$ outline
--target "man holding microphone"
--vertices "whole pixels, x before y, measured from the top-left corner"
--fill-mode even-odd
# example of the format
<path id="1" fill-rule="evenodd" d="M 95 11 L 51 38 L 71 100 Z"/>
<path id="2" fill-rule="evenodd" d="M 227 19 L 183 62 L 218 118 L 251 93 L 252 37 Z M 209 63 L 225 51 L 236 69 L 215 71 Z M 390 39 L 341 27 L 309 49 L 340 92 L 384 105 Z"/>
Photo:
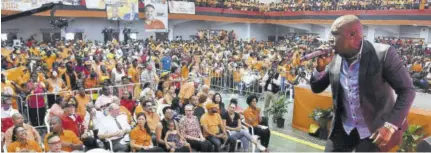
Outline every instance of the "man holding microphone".
<path id="1" fill-rule="evenodd" d="M 326 57 L 320 56 L 317 60 L 317 66 L 310 80 L 311 88 L 314 93 L 318 93 L 323 92 L 330 84 L 332 91 L 334 116 L 329 138 L 326 145 L 325 152 L 369 152 L 388 151 L 400 142 L 403 131 L 407 129 L 407 123 L 406 118 L 415 96 L 415 91 L 409 73 L 403 65 L 395 49 L 387 45 L 369 42 L 363 39 L 362 30 L 362 26 L 359 19 L 353 15 L 345 15 L 336 19 L 331 27 L 331 32 L 332 36 L 330 40 L 331 45 L 336 53 Z M 393 89 L 396 93 L 398 98 L 394 99 Z"/>

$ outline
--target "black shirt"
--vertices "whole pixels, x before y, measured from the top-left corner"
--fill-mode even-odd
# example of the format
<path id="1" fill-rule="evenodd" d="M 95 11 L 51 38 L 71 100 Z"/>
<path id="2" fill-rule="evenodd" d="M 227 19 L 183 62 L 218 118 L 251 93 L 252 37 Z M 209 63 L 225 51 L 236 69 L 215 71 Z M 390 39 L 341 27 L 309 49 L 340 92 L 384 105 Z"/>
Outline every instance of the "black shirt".
<path id="1" fill-rule="evenodd" d="M 199 106 L 195 108 L 194 113 L 193 115 L 197 117 L 200 122 L 200 120 L 201 116 L 205 113 L 205 109 L 203 107 Z"/>
<path id="2" fill-rule="evenodd" d="M 226 126 L 233 128 L 239 127 L 238 126 L 238 121 L 240 120 L 240 116 L 239 114 L 235 112 L 233 120 L 231 118 L 228 112 L 226 112 L 222 114 L 222 119 L 226 120 Z"/>

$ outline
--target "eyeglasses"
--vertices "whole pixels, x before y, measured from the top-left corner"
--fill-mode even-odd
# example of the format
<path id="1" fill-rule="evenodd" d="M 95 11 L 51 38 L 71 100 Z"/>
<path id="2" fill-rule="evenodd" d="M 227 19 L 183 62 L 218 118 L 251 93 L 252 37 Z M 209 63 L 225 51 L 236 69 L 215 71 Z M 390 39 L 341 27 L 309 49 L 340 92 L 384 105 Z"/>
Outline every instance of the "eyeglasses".
<path id="1" fill-rule="evenodd" d="M 194 111 L 192 110 L 184 110 L 187 111 Z"/>
<path id="2" fill-rule="evenodd" d="M 61 143 L 61 140 L 57 140 L 59 141 L 50 142 L 47 144 L 52 145 L 53 145 Z"/>

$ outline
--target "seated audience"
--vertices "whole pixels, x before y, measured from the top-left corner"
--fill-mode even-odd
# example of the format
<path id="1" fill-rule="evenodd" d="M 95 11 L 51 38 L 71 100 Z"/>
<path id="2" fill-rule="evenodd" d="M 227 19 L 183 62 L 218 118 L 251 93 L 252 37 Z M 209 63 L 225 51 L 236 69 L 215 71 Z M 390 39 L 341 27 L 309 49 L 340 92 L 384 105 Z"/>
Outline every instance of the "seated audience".
<path id="1" fill-rule="evenodd" d="M 168 127 L 168 131 L 166 132 L 164 140 L 166 144 L 166 148 L 171 152 L 175 152 L 176 149 L 180 149 L 184 147 L 188 148 L 191 153 L 192 151 L 190 144 L 185 140 L 185 139 L 178 131 L 175 124 L 176 124 L 174 120 L 171 120 L 167 122 Z"/>
<path id="2" fill-rule="evenodd" d="M 258 98 L 256 96 L 252 95 L 248 97 L 246 101 L 249 106 L 244 112 L 244 114 L 245 122 L 250 125 L 249 129 L 253 128 L 254 129 L 254 133 L 255 135 L 259 135 L 261 139 L 261 143 L 264 147 L 268 148 L 269 144 L 270 136 L 270 131 L 268 127 L 260 125 L 261 121 L 262 121 L 261 110 L 261 109 L 257 107 L 257 102 Z"/>
<path id="3" fill-rule="evenodd" d="M 39 145 L 37 141 L 33 140 L 27 139 L 26 129 L 20 126 L 15 126 L 13 129 L 12 143 L 7 146 L 7 151 L 10 152 L 42 152 L 42 150 Z"/>
<path id="4" fill-rule="evenodd" d="M 62 142 L 60 138 L 57 134 L 52 134 L 47 137 L 47 142 L 49 146 L 50 150 L 47 150 L 47 152 L 54 153 L 61 153 L 62 151 Z"/>
<path id="5" fill-rule="evenodd" d="M 159 146 L 163 146 L 163 149 L 168 152 L 172 148 L 167 143 L 164 138 L 166 137 L 166 133 L 168 132 L 168 124 L 170 121 L 174 121 L 174 126 L 177 127 L 178 127 L 176 121 L 173 120 L 173 113 L 172 109 L 168 106 L 163 109 L 164 117 L 158 124 L 156 131 L 156 138 Z M 183 147 L 174 149 L 174 152 L 186 152 L 190 150 L 187 147 L 183 146 Z"/>
<path id="6" fill-rule="evenodd" d="M 19 126 L 25 129 L 26 133 L 26 138 L 29 140 L 33 140 L 39 143 L 42 143 L 42 141 L 38 131 L 32 126 L 28 124 L 24 123 L 24 119 L 22 115 L 20 113 L 16 113 L 12 116 L 13 126 L 11 127 L 5 132 L 4 137 L 5 141 L 5 145 L 9 145 L 12 142 L 13 132 L 14 127 Z"/>
<path id="7" fill-rule="evenodd" d="M 191 146 L 194 149 L 198 151 L 205 152 L 212 152 L 212 146 L 211 142 L 210 142 L 204 138 L 199 121 L 197 117 L 193 115 L 193 105 L 189 104 L 185 106 L 185 116 L 180 120 L 179 125 L 179 129 L 181 133 L 187 141 Z"/>
<path id="8" fill-rule="evenodd" d="M 151 131 L 148 125 L 147 118 L 146 120 L 146 115 L 143 113 L 139 113 L 137 116 L 137 125 L 130 133 L 130 145 L 132 149 L 132 151 L 141 152 L 163 152 L 163 149 L 162 149 L 158 147 L 153 144 Z"/>
<path id="9" fill-rule="evenodd" d="M 77 103 L 75 98 L 74 97 L 70 97 L 67 101 L 64 108 L 63 107 L 64 112 L 62 116 L 61 116 L 63 128 L 66 130 L 68 130 L 73 131 L 79 138 L 85 129 L 83 125 L 83 120 L 81 117 L 81 116 L 75 114 L 77 106 Z"/>
<path id="10" fill-rule="evenodd" d="M 249 150 L 249 143 L 251 142 L 255 144 L 260 151 L 264 151 L 267 149 L 261 145 L 261 144 L 257 142 L 257 140 L 252 137 L 247 128 L 247 130 L 246 130 L 242 128 L 242 124 L 240 118 L 240 114 L 239 114 L 235 112 L 237 105 L 234 103 L 230 103 L 228 109 L 229 110 L 222 115 L 223 122 L 226 127 L 226 129 L 230 132 L 229 135 L 235 139 L 237 140 L 241 140 L 242 148 L 244 152 L 248 152 Z"/>
<path id="11" fill-rule="evenodd" d="M 219 106 L 218 105 L 213 103 L 208 103 L 207 108 L 208 112 L 203 115 L 200 120 L 204 132 L 204 136 L 213 144 L 214 151 L 216 152 L 220 152 L 223 143 L 229 145 L 229 150 L 227 151 L 231 152 L 235 151 L 235 148 L 236 140 L 235 140 L 227 134 L 225 127 L 222 122 L 221 116 L 218 113 L 219 109 L 218 111 Z"/>
<path id="12" fill-rule="evenodd" d="M 8 97 L 2 97 L 2 99 L 1 104 L 2 102 L 1 109 L 1 132 L 6 132 L 9 128 L 13 126 L 14 123 L 13 122 L 12 116 L 17 113 L 19 113 L 19 111 L 13 108 L 12 107 L 12 100 Z"/>
<path id="13" fill-rule="evenodd" d="M 109 88 L 107 86 L 103 86 L 101 91 L 102 95 L 99 96 L 95 102 L 95 107 L 96 109 L 100 109 L 101 107 L 106 106 L 112 103 L 113 101 L 113 97 L 114 97 L 111 92 Z"/>
<path id="14" fill-rule="evenodd" d="M 205 94 L 201 94 L 203 95 L 200 95 L 198 100 L 199 104 L 195 106 L 194 110 L 193 115 L 197 117 L 200 122 L 200 120 L 201 116 L 205 114 L 206 110 L 203 106 L 207 99 L 207 96 Z"/>
<path id="15" fill-rule="evenodd" d="M 216 93 L 212 98 L 212 102 L 218 105 L 219 107 L 219 114 L 224 114 L 226 111 L 224 103 L 222 102 L 222 98 L 220 94 L 218 93 Z"/>
<path id="16" fill-rule="evenodd" d="M 76 135 L 73 131 L 63 129 L 62 124 L 62 122 L 60 118 L 56 116 L 55 116 L 51 118 L 49 124 L 50 124 L 51 132 L 46 134 L 44 140 L 45 151 L 46 150 L 50 150 L 48 143 L 48 139 L 47 139 L 50 135 L 54 134 L 59 136 L 61 141 L 62 141 L 62 149 L 60 150 L 67 152 L 71 152 L 75 150 L 82 150 L 83 146 L 82 142 L 81 141 Z"/>
<path id="17" fill-rule="evenodd" d="M 129 151 L 129 147 L 125 143 L 124 138 L 126 134 L 128 134 L 131 128 L 129 124 L 128 122 L 127 124 L 127 116 L 125 115 L 121 115 L 120 112 L 120 108 L 118 104 L 113 103 L 108 106 L 107 112 L 108 110 L 109 114 L 109 115 L 103 118 L 100 123 L 104 125 L 103 126 L 99 126 L 98 129 L 98 138 L 110 140 L 112 143 L 114 153 L 115 152 L 125 152 Z"/>
<path id="18" fill-rule="evenodd" d="M 131 98 L 133 98 L 131 94 L 127 91 L 123 92 L 122 98 L 120 103 L 121 105 L 122 106 L 123 106 L 129 110 L 129 112 L 133 112 L 135 108 L 135 101 Z"/>

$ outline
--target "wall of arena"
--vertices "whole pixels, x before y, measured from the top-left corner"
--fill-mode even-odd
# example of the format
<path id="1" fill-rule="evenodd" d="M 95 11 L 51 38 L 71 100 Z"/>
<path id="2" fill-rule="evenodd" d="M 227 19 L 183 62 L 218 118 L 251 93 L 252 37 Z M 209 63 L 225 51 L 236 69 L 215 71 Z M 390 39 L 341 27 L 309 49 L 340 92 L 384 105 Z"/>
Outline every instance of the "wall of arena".
<path id="1" fill-rule="evenodd" d="M 184 39 L 188 40 L 200 30 L 210 29 L 231 30 L 235 31 L 237 38 L 245 40 L 253 38 L 257 40 L 268 40 L 268 36 L 284 36 L 290 33 L 313 33 L 318 35 L 324 40 L 328 39 L 330 32 L 330 25 L 300 24 L 264 24 L 246 23 L 224 22 L 189 20 L 175 20 L 171 19 L 169 22 L 169 39 L 175 39 L 178 35 Z M 145 39 L 155 35 L 155 33 L 145 31 L 142 20 L 131 22 L 126 22 L 120 21 L 119 24 L 115 21 L 110 21 L 103 18 L 69 18 L 69 27 L 61 33 L 63 37 L 68 31 L 73 33 L 80 32 L 84 32 L 84 39 L 89 40 L 103 40 L 102 29 L 111 27 L 115 29 L 117 26 L 121 29 L 125 27 L 130 28 L 133 32 L 137 32 L 137 39 Z M 58 29 L 53 29 L 49 22 L 53 18 L 41 16 L 30 16 L 19 19 L 3 23 L 1 29 L 3 33 L 17 33 L 17 37 L 26 39 L 33 35 L 38 40 L 42 40 L 42 32 L 62 32 Z M 367 40 L 371 41 L 376 37 L 381 36 L 386 37 L 424 38 L 426 42 L 431 42 L 431 26 L 381 25 L 364 25 L 363 33 Z M 120 41 L 123 37 L 120 30 Z"/>

